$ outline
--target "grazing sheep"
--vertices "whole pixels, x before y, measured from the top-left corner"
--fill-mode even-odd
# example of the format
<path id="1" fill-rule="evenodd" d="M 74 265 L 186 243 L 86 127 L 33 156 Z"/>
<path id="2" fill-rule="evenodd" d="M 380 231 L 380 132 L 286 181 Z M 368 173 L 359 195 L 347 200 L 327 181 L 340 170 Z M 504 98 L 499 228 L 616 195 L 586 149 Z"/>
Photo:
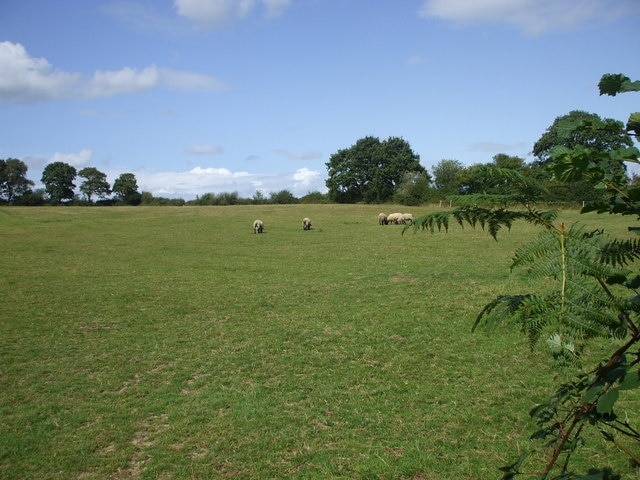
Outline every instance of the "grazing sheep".
<path id="1" fill-rule="evenodd" d="M 312 227 L 311 221 L 309 218 L 305 217 L 302 221 L 303 230 L 310 230 Z"/>
<path id="2" fill-rule="evenodd" d="M 387 219 L 388 223 L 398 224 L 402 215 L 401 213 L 393 213 L 389 215 L 388 215 Z"/>
<path id="3" fill-rule="evenodd" d="M 382 213 L 381 212 L 378 216 L 378 219 L 379 225 L 386 225 L 388 222 L 388 218 L 386 214 Z"/>
<path id="4" fill-rule="evenodd" d="M 399 220 L 401 223 L 406 224 L 408 224 L 407 223 L 411 225 L 413 222 L 413 217 L 411 213 L 405 213 L 403 214 L 402 214 Z"/>
<path id="5" fill-rule="evenodd" d="M 253 228 L 254 234 L 257 233 L 262 233 L 264 228 L 264 225 L 262 220 L 261 220 L 258 219 L 253 222 Z"/>

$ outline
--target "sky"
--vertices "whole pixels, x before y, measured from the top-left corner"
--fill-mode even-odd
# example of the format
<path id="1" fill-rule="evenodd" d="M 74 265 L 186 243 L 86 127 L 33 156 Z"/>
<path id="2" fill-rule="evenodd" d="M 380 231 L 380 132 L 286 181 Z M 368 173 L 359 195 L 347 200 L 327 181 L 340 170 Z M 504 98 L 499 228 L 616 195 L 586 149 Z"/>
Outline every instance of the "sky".
<path id="1" fill-rule="evenodd" d="M 141 191 L 168 198 L 193 199 L 206 193 L 236 192 L 245 198 L 287 190 L 299 197 L 314 191 L 326 192 L 327 163 L 333 153 L 350 147 L 363 137 L 400 137 L 407 141 L 428 172 L 442 160 L 457 160 L 466 165 L 491 162 L 498 153 L 522 157 L 530 163 L 532 147 L 556 118 L 577 109 L 625 122 L 639 101 L 631 95 L 599 96 L 597 84 L 604 73 L 623 73 L 633 80 L 640 80 L 640 2 L 633 0 L 0 0 L 0 159 L 17 158 L 28 164 L 27 176 L 40 189 L 42 170 L 49 163 L 62 160 L 79 170 L 90 165 L 105 173 L 110 184 L 122 173 L 134 173 Z"/>

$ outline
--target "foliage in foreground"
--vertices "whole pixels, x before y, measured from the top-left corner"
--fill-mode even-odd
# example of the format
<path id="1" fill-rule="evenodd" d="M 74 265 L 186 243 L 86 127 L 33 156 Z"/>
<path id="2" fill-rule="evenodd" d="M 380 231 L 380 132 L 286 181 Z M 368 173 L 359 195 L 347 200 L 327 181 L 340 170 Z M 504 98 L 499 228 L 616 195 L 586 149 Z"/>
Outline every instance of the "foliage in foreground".
<path id="1" fill-rule="evenodd" d="M 587 231 L 579 226 L 556 223 L 554 212 L 537 212 L 535 205 L 544 200 L 546 192 L 534 179 L 496 167 L 485 172 L 513 186 L 513 194 L 498 196 L 472 196 L 464 198 L 465 204 L 454 211 L 429 215 L 416 219 L 413 229 L 448 230 L 451 217 L 461 225 L 482 226 L 495 238 L 502 227 L 510 228 L 515 220 L 522 220 L 542 226 L 542 234 L 517 251 L 510 268 L 524 269 L 532 277 L 549 279 L 551 288 L 542 292 L 501 295 L 485 306 L 476 319 L 473 329 L 482 324 L 510 321 L 528 336 L 532 348 L 544 337 L 554 357 L 566 363 L 577 361 L 592 337 L 609 337 L 616 347 L 609 357 L 586 373 L 577 374 L 575 380 L 558 386 L 553 395 L 530 412 L 538 427 L 531 438 L 538 441 L 544 460 L 540 469 L 532 452 L 526 453 L 512 463 L 501 468 L 504 480 L 524 475 L 542 479 L 612 479 L 621 477 L 606 466 L 591 469 L 585 473 L 573 472 L 572 457 L 586 441 L 586 430 L 595 429 L 614 447 L 628 456 L 633 467 L 640 467 L 640 430 L 627 419 L 617 414 L 615 407 L 624 394 L 640 388 L 640 328 L 640 276 L 633 269 L 634 262 L 640 257 L 639 240 L 609 240 L 602 230 Z M 640 216 L 640 189 L 625 184 L 621 175 L 625 162 L 640 163 L 640 153 L 636 147 L 622 147 L 604 152 L 577 144 L 574 148 L 558 147 L 552 150 L 552 168 L 557 179 L 564 181 L 585 181 L 609 194 L 608 200 L 584 206 L 583 212 L 592 211 Z M 621 92 L 640 91 L 640 84 L 622 75 L 604 75 L 599 85 L 601 94 L 614 95 Z M 608 126 L 578 120 L 565 123 L 560 130 L 568 137 Z M 639 113 L 633 113 L 626 126 L 629 137 L 640 134 Z"/>

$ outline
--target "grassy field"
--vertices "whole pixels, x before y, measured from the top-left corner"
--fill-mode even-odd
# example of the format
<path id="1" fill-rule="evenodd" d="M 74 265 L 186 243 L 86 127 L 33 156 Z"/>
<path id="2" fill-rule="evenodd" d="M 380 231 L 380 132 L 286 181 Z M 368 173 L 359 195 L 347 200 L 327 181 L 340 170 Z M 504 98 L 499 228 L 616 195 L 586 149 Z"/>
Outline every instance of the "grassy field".
<path id="1" fill-rule="evenodd" d="M 378 206 L 357 205 L 229 206 L 225 207 L 0 208 L 0 479 L 171 479 L 175 478 L 308 479 L 499 479 L 498 467 L 518 457 L 533 429 L 527 413 L 536 402 L 546 399 L 557 381 L 570 373 L 553 365 L 544 350 L 530 351 L 526 339 L 510 328 L 469 332 L 478 310 L 497 295 L 529 290 L 528 280 L 509 275 L 510 255 L 537 230 L 521 223 L 495 241 L 484 231 L 454 226 L 447 234 L 401 233 L 402 227 L 377 225 Z M 590 215 L 581 219 L 626 237 L 627 218 Z M 582 450 L 583 465 L 602 464 L 596 439 Z M 258 217 L 266 222 L 263 235 L 252 234 L 251 224 Z M 314 230 L 302 231 L 301 218 L 311 216 Z M 567 211 L 562 217 L 574 222 L 579 215 Z M 638 404 L 630 404 L 631 415 L 638 415 Z M 628 478 L 640 478 L 637 471 L 627 470 Z M 385 206 L 387 213 L 408 208 Z M 428 209 L 411 208 L 414 217 Z"/>

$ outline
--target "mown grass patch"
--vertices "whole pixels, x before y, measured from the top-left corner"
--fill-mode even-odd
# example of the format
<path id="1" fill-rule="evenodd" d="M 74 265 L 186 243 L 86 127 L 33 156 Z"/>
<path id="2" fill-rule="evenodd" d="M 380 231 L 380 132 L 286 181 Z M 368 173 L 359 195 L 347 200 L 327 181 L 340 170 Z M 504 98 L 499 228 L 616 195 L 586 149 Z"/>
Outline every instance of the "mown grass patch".
<path id="1" fill-rule="evenodd" d="M 424 479 L 497 478 L 497 468 L 516 457 L 531 428 L 527 413 L 532 404 L 547 397 L 555 380 L 569 373 L 553 366 L 544 352 L 529 350 L 526 339 L 508 327 L 470 332 L 476 314 L 494 295 L 530 288 L 526 280 L 509 275 L 510 256 L 537 230 L 519 223 L 496 243 L 486 232 L 453 226 L 447 234 L 401 233 L 402 227 L 377 225 L 378 205 L 267 206 L 128 208 L 0 208 L 0 237 L 5 253 L 0 261 L 0 478 L 409 478 Z M 582 219 L 626 235 L 625 219 L 589 216 Z M 252 234 L 251 224 L 257 217 L 265 221 L 264 234 Z M 311 216 L 314 230 L 302 231 L 302 217 Z"/>

